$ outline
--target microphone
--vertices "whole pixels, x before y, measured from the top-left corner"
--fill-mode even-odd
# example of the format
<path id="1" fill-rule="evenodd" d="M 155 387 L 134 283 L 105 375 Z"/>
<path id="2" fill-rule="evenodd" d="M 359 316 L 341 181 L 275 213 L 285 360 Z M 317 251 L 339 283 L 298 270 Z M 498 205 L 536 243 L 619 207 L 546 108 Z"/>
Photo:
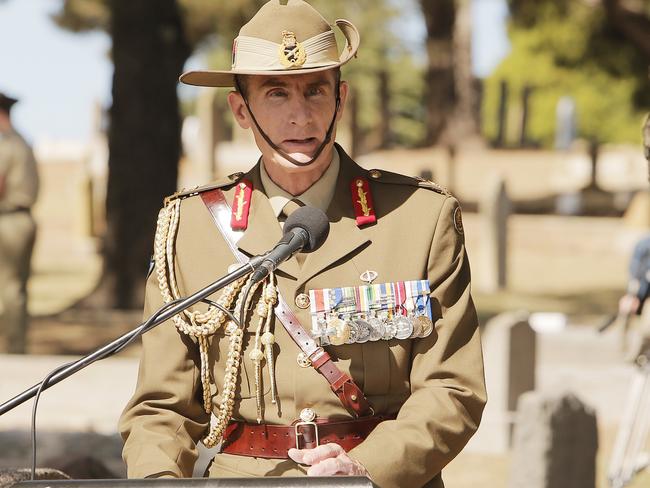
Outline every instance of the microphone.
<path id="1" fill-rule="evenodd" d="M 257 257 L 261 259 L 261 263 L 257 264 L 251 280 L 255 283 L 262 280 L 278 267 L 281 263 L 287 260 L 297 252 L 313 252 L 323 244 L 329 233 L 329 222 L 324 212 L 314 207 L 305 206 L 297 209 L 287 218 L 283 228 L 283 236 L 273 249 L 264 255 Z"/>

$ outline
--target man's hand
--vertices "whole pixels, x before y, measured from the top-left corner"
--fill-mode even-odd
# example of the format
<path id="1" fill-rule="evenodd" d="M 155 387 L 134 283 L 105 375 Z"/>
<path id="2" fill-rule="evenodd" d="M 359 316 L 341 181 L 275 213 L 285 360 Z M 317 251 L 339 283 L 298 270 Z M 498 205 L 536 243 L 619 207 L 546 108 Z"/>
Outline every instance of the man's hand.
<path id="1" fill-rule="evenodd" d="M 625 294 L 619 301 L 619 314 L 624 315 L 631 315 L 637 312 L 640 305 L 640 300 L 635 295 Z"/>
<path id="2" fill-rule="evenodd" d="M 370 478 L 369 473 L 361 463 L 349 457 L 345 451 L 340 445 L 333 443 L 328 443 L 312 449 L 297 449 L 293 448 L 288 451 L 288 454 L 291 459 L 298 463 L 311 466 L 307 471 L 308 476 L 332 476 L 336 475 L 363 476 Z"/>

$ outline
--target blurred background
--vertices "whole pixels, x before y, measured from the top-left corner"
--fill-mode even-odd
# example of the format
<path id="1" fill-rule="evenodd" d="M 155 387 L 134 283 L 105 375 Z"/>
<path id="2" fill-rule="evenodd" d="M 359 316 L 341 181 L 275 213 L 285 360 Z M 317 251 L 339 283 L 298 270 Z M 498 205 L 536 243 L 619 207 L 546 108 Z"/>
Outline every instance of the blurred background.
<path id="1" fill-rule="evenodd" d="M 646 0 L 311 0 L 326 19 L 346 18 L 357 24 L 363 39 L 357 59 L 342 68 L 352 90 L 337 140 L 366 168 L 382 168 L 431 179 L 450 190 L 461 201 L 473 277 L 473 292 L 485 334 L 484 349 L 491 401 L 479 434 L 444 473 L 448 486 L 543 486 L 519 483 L 521 453 L 532 448 L 517 440 L 518 398 L 527 391 L 543 395 L 569 392 L 593 421 L 598 431 L 576 450 L 594 455 L 594 486 L 606 486 L 617 431 L 630 424 L 624 415 L 630 389 L 642 371 L 628 358 L 643 329 L 643 319 L 617 320 L 600 334 L 597 330 L 614 319 L 629 282 L 628 266 L 635 244 L 650 231 L 648 168 L 643 152 L 641 130 L 650 105 L 650 3 Z M 259 155 L 251 136 L 233 125 L 223 90 L 178 86 L 177 77 L 185 69 L 229 67 L 232 41 L 241 25 L 264 3 L 259 0 L 0 0 L 0 91 L 19 100 L 11 112 L 14 126 L 34 149 L 42 188 L 33 211 L 38 228 L 28 289 L 30 318 L 26 356 L 0 354 L 0 403 L 28 387 L 70 355 L 85 354 L 138 325 L 158 210 L 165 196 L 253 166 Z M 43 460 L 69 470 L 61 453 L 88 455 L 88 446 L 116 476 L 123 474 L 114 424 L 135 383 L 139 346 L 135 344 L 117 358 L 95 366 L 47 392 L 42 400 Z M 27 466 L 28 409 L 26 405 L 0 417 L 0 467 Z M 631 486 L 648 486 L 648 470 L 633 478 Z M 532 416 L 541 426 L 544 414 Z"/>

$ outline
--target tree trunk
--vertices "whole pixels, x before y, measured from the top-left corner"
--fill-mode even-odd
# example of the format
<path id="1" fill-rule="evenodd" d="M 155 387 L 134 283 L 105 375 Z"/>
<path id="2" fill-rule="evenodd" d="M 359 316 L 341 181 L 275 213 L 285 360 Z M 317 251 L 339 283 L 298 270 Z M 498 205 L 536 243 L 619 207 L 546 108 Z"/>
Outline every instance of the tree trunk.
<path id="1" fill-rule="evenodd" d="M 425 77 L 425 97 L 427 128 L 425 144 L 432 145 L 438 142 L 454 109 L 456 101 L 455 84 L 453 60 L 453 39 L 456 13 L 454 0 L 421 0 L 421 6 L 427 30 L 426 48 L 428 57 L 428 66 Z"/>
<path id="2" fill-rule="evenodd" d="M 390 120 L 391 120 L 390 107 L 390 97 L 389 74 L 385 69 L 381 69 L 378 74 L 379 82 L 380 115 L 379 131 L 380 133 L 380 144 L 379 149 L 388 149 L 392 144 L 392 134 Z"/>
<path id="3" fill-rule="evenodd" d="M 112 90 L 113 103 L 110 110 L 108 180 L 106 207 L 107 229 L 104 246 L 104 269 L 100 286 L 88 300 L 92 304 L 107 307 L 132 308 L 141 306 L 148 265 L 151 254 L 157 214 L 164 197 L 176 190 L 180 149 L 180 116 L 176 92 L 178 76 L 189 54 L 189 49 L 184 36 L 180 15 L 175 0 L 110 0 L 114 70 Z"/>
<path id="4" fill-rule="evenodd" d="M 603 0 L 604 7 L 607 14 L 608 21 L 631 43 L 639 50 L 646 59 L 650 62 L 650 19 L 640 11 L 636 12 L 627 8 L 622 0 Z"/>
<path id="5" fill-rule="evenodd" d="M 477 108 L 480 104 L 478 87 L 472 71 L 472 9 L 470 0 L 457 0 L 456 15 L 453 44 L 453 64 L 455 95 L 455 104 L 452 116 L 445 131 L 444 138 L 448 144 L 458 145 L 462 141 L 465 145 L 470 141 L 476 141 L 480 139 L 479 129 L 480 123 L 478 116 L 479 112 Z"/>

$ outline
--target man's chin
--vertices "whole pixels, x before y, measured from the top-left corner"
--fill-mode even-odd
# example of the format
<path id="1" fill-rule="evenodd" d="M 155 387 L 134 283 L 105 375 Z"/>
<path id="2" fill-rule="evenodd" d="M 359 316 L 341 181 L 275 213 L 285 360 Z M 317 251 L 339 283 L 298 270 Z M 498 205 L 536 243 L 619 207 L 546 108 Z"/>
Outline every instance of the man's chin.
<path id="1" fill-rule="evenodd" d="M 306 164 L 311 162 L 313 158 L 315 153 L 299 152 L 287 152 L 285 154 L 300 164 L 296 164 L 294 161 L 289 160 L 282 154 L 278 154 L 279 159 L 280 159 L 285 167 L 298 167 L 302 164 Z"/>

